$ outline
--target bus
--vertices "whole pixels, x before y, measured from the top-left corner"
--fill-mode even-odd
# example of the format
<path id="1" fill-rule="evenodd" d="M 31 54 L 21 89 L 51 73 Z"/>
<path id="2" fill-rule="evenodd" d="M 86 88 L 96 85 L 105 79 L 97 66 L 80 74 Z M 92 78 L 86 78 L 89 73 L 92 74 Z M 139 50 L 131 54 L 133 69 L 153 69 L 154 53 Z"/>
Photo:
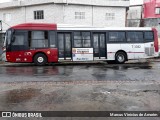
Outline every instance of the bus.
<path id="1" fill-rule="evenodd" d="M 145 58 L 150 58 L 158 56 L 158 39 L 157 32 L 155 28 L 144 27 L 140 28 L 136 27 L 92 27 L 77 25 L 73 25 L 42 23 L 25 23 L 23 24 L 19 24 L 12 27 L 7 30 L 6 33 L 3 49 L 6 57 L 6 61 L 16 63 L 34 63 L 37 65 L 44 65 L 48 63 L 56 63 L 60 61 L 71 61 L 75 62 L 92 61 L 96 61 L 101 60 L 106 61 L 109 63 L 116 63 L 120 64 L 124 63 L 129 60 Z"/>

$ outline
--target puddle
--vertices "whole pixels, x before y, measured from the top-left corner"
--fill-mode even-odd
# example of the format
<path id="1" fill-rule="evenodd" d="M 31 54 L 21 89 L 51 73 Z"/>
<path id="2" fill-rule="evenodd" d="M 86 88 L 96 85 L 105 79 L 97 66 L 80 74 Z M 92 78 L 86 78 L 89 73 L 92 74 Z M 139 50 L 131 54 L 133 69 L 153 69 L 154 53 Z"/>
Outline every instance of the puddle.
<path id="1" fill-rule="evenodd" d="M 28 89 L 19 89 L 8 91 L 6 94 L 6 102 L 9 103 L 19 103 L 32 99 L 32 98 L 37 96 L 40 95 L 40 89 L 34 89 L 30 88 Z"/>
<path id="2" fill-rule="evenodd" d="M 115 66 L 111 67 L 112 69 L 117 70 L 121 70 L 134 69 L 152 69 L 152 66 L 148 65 L 145 66 L 144 64 L 144 66 L 142 65 L 128 66 L 124 66 L 118 65 L 120 66 Z"/>

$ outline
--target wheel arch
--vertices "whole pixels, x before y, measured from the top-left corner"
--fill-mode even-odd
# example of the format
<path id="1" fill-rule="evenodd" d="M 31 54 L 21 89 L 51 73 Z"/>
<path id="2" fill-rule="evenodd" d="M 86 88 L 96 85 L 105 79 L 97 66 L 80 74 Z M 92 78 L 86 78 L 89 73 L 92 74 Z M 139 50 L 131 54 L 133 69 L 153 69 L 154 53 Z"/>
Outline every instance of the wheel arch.
<path id="1" fill-rule="evenodd" d="M 38 54 L 44 54 L 46 56 L 47 60 L 48 63 L 48 57 L 44 52 L 40 51 L 38 52 L 37 52 L 33 55 L 32 60 L 33 63 L 34 61 L 34 57 Z"/>
<path id="2" fill-rule="evenodd" d="M 125 53 L 126 57 L 126 61 L 128 61 L 128 56 L 126 52 L 127 51 L 122 50 L 118 50 L 115 54 L 115 58 L 116 58 L 116 54 L 120 52 L 121 52 Z"/>

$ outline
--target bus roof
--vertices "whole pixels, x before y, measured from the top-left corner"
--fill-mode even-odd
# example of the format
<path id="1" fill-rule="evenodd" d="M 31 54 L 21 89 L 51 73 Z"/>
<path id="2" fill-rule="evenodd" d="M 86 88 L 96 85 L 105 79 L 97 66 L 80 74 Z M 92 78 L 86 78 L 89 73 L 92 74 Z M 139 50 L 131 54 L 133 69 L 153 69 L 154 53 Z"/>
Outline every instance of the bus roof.
<path id="1" fill-rule="evenodd" d="M 19 24 L 12 27 L 10 28 L 17 29 L 31 30 L 57 30 L 57 24 L 42 23 L 25 23 L 23 24 Z"/>
<path id="2" fill-rule="evenodd" d="M 12 27 L 11 28 L 15 29 L 34 30 L 95 30 L 93 31 L 100 30 L 104 31 L 107 30 L 111 30 L 115 31 L 113 30 L 123 31 L 127 30 L 136 31 L 145 31 L 152 30 L 152 28 L 150 27 L 95 27 L 91 26 L 77 25 L 63 24 L 59 24 L 43 23 L 25 23 L 23 24 L 19 24 Z"/>

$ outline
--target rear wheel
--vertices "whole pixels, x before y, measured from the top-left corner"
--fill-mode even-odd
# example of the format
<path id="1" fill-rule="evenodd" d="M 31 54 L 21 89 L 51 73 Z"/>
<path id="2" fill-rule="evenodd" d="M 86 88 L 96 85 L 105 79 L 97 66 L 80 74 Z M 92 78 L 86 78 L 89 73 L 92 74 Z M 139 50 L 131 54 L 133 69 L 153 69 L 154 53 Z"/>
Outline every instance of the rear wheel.
<path id="1" fill-rule="evenodd" d="M 47 63 L 47 59 L 46 55 L 43 54 L 43 53 L 39 53 L 35 55 L 34 58 L 34 63 L 39 66 L 42 66 L 46 64 Z"/>
<path id="2" fill-rule="evenodd" d="M 126 54 L 123 52 L 118 52 L 115 57 L 116 63 L 121 64 L 125 63 L 126 59 Z"/>

